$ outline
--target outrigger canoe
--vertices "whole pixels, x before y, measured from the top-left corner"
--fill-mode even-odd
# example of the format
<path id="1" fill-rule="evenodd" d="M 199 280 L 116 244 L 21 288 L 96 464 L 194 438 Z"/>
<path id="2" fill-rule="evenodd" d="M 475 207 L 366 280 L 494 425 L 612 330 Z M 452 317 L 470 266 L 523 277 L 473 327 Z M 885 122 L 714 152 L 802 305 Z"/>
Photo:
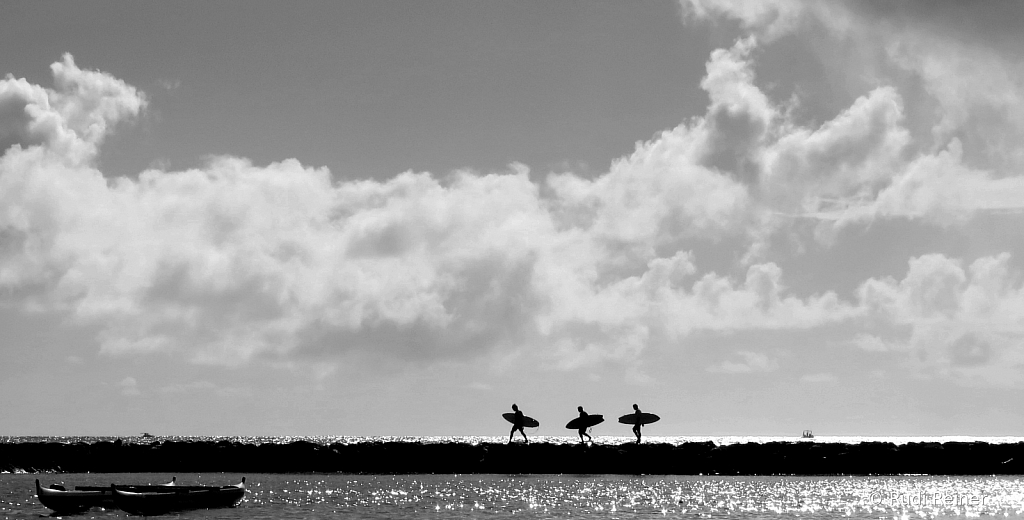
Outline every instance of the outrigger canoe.
<path id="1" fill-rule="evenodd" d="M 115 507 L 113 494 L 110 488 L 99 486 L 77 486 L 72 490 L 66 490 L 64 486 L 54 485 L 47 487 L 42 487 L 38 479 L 35 480 L 37 498 L 42 505 L 58 513 L 73 513 L 82 512 L 95 507 L 111 508 Z M 175 476 L 170 483 L 158 485 L 126 485 L 121 488 L 135 491 L 166 491 L 170 489 L 177 489 Z"/>
<path id="2" fill-rule="evenodd" d="M 235 507 L 243 500 L 246 489 L 244 476 L 238 485 L 216 487 L 180 486 L 163 490 L 133 490 L 125 486 L 111 485 L 110 489 L 115 506 L 130 514 L 149 516 L 187 510 Z"/>

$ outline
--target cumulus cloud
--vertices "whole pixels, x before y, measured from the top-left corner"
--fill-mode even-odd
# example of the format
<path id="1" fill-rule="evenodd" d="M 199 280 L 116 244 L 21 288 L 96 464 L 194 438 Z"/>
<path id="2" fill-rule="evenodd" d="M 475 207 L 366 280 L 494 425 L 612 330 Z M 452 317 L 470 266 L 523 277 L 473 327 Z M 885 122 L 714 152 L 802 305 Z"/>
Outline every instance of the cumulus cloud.
<path id="1" fill-rule="evenodd" d="M 868 314 L 892 326 L 877 335 L 863 334 L 854 339 L 858 347 L 869 351 L 906 353 L 906 358 L 922 375 L 950 377 L 972 385 L 1018 386 L 1024 379 L 1024 325 L 1019 312 L 1024 306 L 1024 287 L 1020 275 L 1009 268 L 1009 254 L 978 258 L 965 269 L 960 261 L 940 254 L 931 254 L 911 259 L 906 276 L 901 281 L 891 278 L 867 280 L 858 290 L 860 300 Z"/>
<path id="2" fill-rule="evenodd" d="M 0 150 L 5 151 L 12 147 L 26 148 L 35 145 L 43 145 L 65 164 L 79 165 L 94 158 L 103 139 L 117 122 L 137 116 L 146 105 L 146 98 L 140 91 L 122 81 L 102 72 L 80 69 L 70 54 L 65 54 L 62 60 L 51 65 L 55 89 L 46 89 L 10 75 L 0 81 Z"/>
<path id="3" fill-rule="evenodd" d="M 872 208 L 860 208 L 876 216 L 920 218 L 944 225 L 963 223 L 980 211 L 1024 211 L 1024 177 L 1019 176 L 998 178 L 989 171 L 970 168 L 963 163 L 963 151 L 959 139 L 953 139 L 945 149 L 935 154 L 922 156 L 907 165 L 904 171 L 879 193 Z M 854 219 L 868 215 L 865 211 L 853 211 L 845 215 Z"/>
<path id="4" fill-rule="evenodd" d="M 767 132 L 779 138 L 763 141 L 757 152 L 764 177 L 774 177 L 767 185 L 774 211 L 822 219 L 817 236 L 829 240 L 839 228 L 883 218 L 912 218 L 940 225 L 961 224 L 980 212 L 1024 210 L 1024 147 L 1024 69 L 1015 57 L 1024 38 L 1005 21 L 1023 13 L 1020 7 L 1003 3 L 969 7 L 953 2 L 844 3 L 827 0 L 823 2 L 715 0 L 682 0 L 683 9 L 695 19 L 733 19 L 764 40 L 787 34 L 808 34 L 808 45 L 821 46 L 820 36 L 804 28 L 815 23 L 833 36 L 832 46 L 861 49 L 823 67 L 841 76 L 866 78 L 877 87 L 859 98 L 851 107 L 817 128 L 802 128 L 783 120 Z M 908 102 L 914 118 L 907 120 Z"/>
<path id="5" fill-rule="evenodd" d="M 769 39 L 773 39 L 791 31 L 798 26 L 808 7 L 798 0 L 682 0 L 681 4 L 686 14 L 693 17 L 706 19 L 715 17 L 726 16 L 737 20 L 747 29 L 756 30 Z"/>
<path id="6" fill-rule="evenodd" d="M 878 42 L 889 67 L 921 79 L 921 92 L 911 91 L 898 77 L 881 77 L 823 123 L 798 123 L 791 114 L 799 96 L 779 102 L 758 85 L 757 54 L 781 35 L 823 19 L 838 38 L 864 37 L 863 14 L 832 2 L 694 0 L 686 4 L 692 17 L 732 16 L 753 33 L 710 55 L 702 85 L 709 97 L 707 112 L 641 143 L 598 176 L 559 172 L 532 178 L 526 165 L 513 164 L 502 172 L 405 172 L 385 180 L 343 180 L 291 158 L 260 166 L 238 157 L 218 156 L 199 168 L 176 172 L 157 165 L 133 177 L 106 178 L 95 163 L 103 138 L 147 109 L 146 95 L 109 74 L 79 69 L 70 54 L 53 66 L 54 87 L 47 88 L 8 76 L 0 86 L 0 299 L 24 309 L 60 313 L 97 329 L 101 352 L 110 355 L 169 352 L 199 363 L 234 365 L 259 360 L 285 367 L 293 359 L 321 361 L 367 352 L 418 362 L 493 355 L 565 371 L 607 362 L 626 362 L 626 379 L 641 383 L 651 380 L 635 363 L 651 348 L 685 348 L 693 333 L 727 334 L 745 330 L 795 331 L 851 322 L 864 328 L 840 340 L 869 355 L 904 355 L 922 375 L 1014 385 L 1019 379 L 1021 325 L 1010 309 L 1020 308 L 1021 284 L 1006 254 L 961 260 L 939 253 L 916 256 L 903 278 L 876 276 L 863 281 L 855 293 L 842 294 L 824 282 L 791 289 L 785 259 L 767 255 L 779 237 L 799 254 L 807 241 L 828 248 L 844 229 L 892 218 L 955 229 L 982 213 L 1024 208 L 1024 176 L 1012 168 L 1022 147 L 983 130 L 988 121 L 1015 132 L 1020 78 L 996 50 L 967 49 L 985 56 L 978 74 L 1005 73 L 982 93 L 968 98 L 941 83 L 958 69 L 932 57 L 928 37 L 951 47 L 953 42 L 916 25 L 916 40 L 887 35 Z M 709 372 L 748 373 L 776 371 L 776 359 L 744 349 Z M 735 261 L 714 263 L 701 256 L 709 250 L 724 250 Z M 184 385 L 165 392 L 215 390 Z M 978 107 L 992 108 L 991 119 L 978 119 Z M 821 383 L 831 371 L 807 376 Z"/>
<path id="7" fill-rule="evenodd" d="M 133 377 L 127 376 L 116 385 L 124 396 L 136 396 L 141 395 L 141 391 L 139 390 L 137 380 Z"/>
<path id="8" fill-rule="evenodd" d="M 886 352 L 894 349 L 893 347 L 884 340 L 876 335 L 864 333 L 859 333 L 851 339 L 851 344 L 856 347 L 871 352 Z"/>
<path id="9" fill-rule="evenodd" d="M 135 116 L 145 107 L 145 95 L 104 73 L 77 70 L 70 55 L 54 67 L 56 90 L 9 78 L 1 86 L 40 106 L 59 98 L 61 108 L 42 112 L 26 108 L 5 122 L 19 140 L 0 159 L 0 230 L 0 282 L 15 303 L 37 310 L 63 312 L 83 323 L 100 325 L 101 352 L 110 354 L 174 351 L 200 363 L 237 364 L 258 357 L 327 356 L 353 350 L 383 351 L 409 360 L 484 354 L 494 350 L 526 352 L 551 367 L 569 369 L 606 360 L 634 360 L 649 344 L 672 345 L 695 329 L 802 328 L 847 317 L 848 309 L 830 292 L 803 298 L 788 293 L 779 267 L 771 263 L 750 265 L 744 280 L 713 272 L 696 273 L 689 242 L 743 235 L 752 223 L 749 184 L 707 162 L 736 121 L 758 129 L 748 144 L 752 151 L 776 112 L 752 85 L 744 60 L 753 42 L 712 55 L 706 87 L 713 94 L 712 117 L 665 132 L 614 164 L 607 174 L 591 179 L 564 172 L 533 183 L 524 165 L 496 173 L 454 172 L 445 176 L 407 172 L 387 180 L 333 181 L 329 172 L 288 160 L 259 167 L 242 158 L 217 157 L 201 168 L 184 171 L 146 170 L 134 178 L 106 178 L 92 165 L 97 147 L 118 121 Z M 48 134 L 36 130 L 39 119 L 48 121 Z"/>
<path id="10" fill-rule="evenodd" d="M 778 370 L 779 366 L 777 360 L 771 358 L 765 354 L 761 353 L 746 351 L 741 351 L 737 353 L 741 361 L 733 361 L 727 360 L 707 368 L 707 372 L 729 374 L 743 374 L 772 372 Z"/>

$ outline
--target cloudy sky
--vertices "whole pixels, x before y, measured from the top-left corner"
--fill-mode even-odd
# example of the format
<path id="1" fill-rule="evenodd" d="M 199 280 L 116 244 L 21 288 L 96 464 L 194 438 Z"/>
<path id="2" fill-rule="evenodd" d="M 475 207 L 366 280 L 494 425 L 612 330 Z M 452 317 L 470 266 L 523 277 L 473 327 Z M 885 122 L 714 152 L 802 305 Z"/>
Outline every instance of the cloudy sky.
<path id="1" fill-rule="evenodd" d="M 644 2 L 445 2 L 308 2 L 299 9 L 277 2 L 10 3 L 0 23 L 0 318 L 0 435 L 505 435 L 509 426 L 499 417 L 514 402 L 542 423 L 539 434 L 562 435 L 577 406 L 616 417 L 636 404 L 663 417 L 651 435 L 796 435 L 808 427 L 823 435 L 1021 435 L 1024 431 L 1024 5 L 1019 2 L 720 0 Z M 629 435 L 628 426 L 605 424 L 595 434 Z"/>

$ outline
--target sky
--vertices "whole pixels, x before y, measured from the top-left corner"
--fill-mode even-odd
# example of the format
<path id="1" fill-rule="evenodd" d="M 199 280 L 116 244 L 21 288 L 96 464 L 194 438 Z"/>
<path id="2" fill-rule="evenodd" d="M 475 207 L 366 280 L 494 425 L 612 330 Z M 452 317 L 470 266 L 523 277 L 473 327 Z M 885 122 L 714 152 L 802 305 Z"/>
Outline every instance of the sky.
<path id="1" fill-rule="evenodd" d="M 1020 2 L 726 0 L 543 2 L 386 2 L 131 2 L 10 2 L 0 20 L 0 336 L 0 435 L 504 435 L 512 402 L 542 423 L 538 435 L 564 435 L 578 405 L 613 418 L 638 406 L 663 418 L 646 429 L 648 435 L 886 435 L 1023 435 L 1024 406 L 1024 7 Z M 631 434 L 612 420 L 594 429 L 596 436 Z"/>

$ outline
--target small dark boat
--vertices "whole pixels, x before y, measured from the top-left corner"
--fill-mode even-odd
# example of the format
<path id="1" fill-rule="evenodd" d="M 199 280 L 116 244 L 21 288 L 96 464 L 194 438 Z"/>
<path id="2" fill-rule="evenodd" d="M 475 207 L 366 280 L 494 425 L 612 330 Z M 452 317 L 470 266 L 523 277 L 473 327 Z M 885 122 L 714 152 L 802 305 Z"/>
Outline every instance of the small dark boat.
<path id="1" fill-rule="evenodd" d="M 228 486 L 178 486 L 161 490 L 133 490 L 127 487 L 112 484 L 110 488 L 115 506 L 130 514 L 149 516 L 187 510 L 235 507 L 241 502 L 245 494 L 245 477 L 240 484 Z"/>
<path id="2" fill-rule="evenodd" d="M 113 507 L 113 497 L 111 491 L 83 491 L 77 490 L 69 491 L 58 485 L 51 485 L 51 487 L 42 487 L 36 478 L 36 495 L 41 504 L 57 513 L 65 514 L 82 512 L 95 507 Z"/>
<path id="3" fill-rule="evenodd" d="M 72 490 L 68 490 L 62 485 L 53 485 L 43 488 L 37 478 L 35 482 L 37 497 L 41 504 L 57 513 L 74 513 L 83 512 L 94 507 L 115 508 L 112 491 L 109 487 L 95 486 L 77 486 Z M 170 483 L 159 485 L 127 485 L 121 487 L 137 491 L 156 491 L 174 489 L 176 478 L 175 476 Z"/>

